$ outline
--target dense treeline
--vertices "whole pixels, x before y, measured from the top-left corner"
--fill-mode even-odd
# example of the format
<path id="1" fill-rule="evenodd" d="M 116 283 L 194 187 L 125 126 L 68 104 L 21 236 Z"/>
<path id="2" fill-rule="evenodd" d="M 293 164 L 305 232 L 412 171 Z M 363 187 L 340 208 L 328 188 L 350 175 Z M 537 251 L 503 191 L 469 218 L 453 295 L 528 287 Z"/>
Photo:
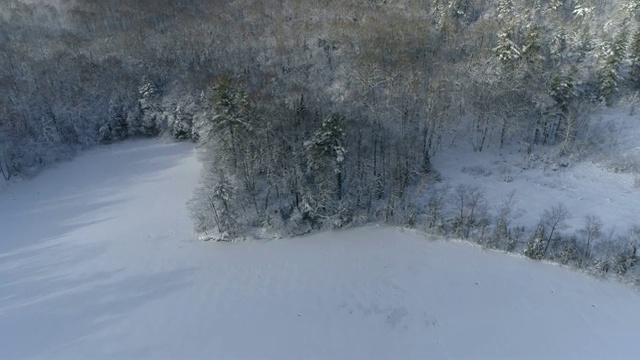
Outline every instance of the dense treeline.
<path id="1" fill-rule="evenodd" d="M 316 2 L 258 0 L 214 1 L 91 0 L 31 1 L 5 0 L 0 5 L 0 88 L 2 92 L 0 118 L 0 167 L 4 178 L 31 171 L 73 153 L 76 149 L 135 136 L 169 135 L 183 139 L 199 139 L 205 146 L 205 177 L 193 206 L 199 230 L 230 234 L 264 226 L 300 233 L 316 227 L 379 219 L 390 221 L 414 221 L 424 207 L 411 201 L 434 175 L 429 158 L 445 143 L 469 144 L 471 152 L 516 143 L 531 152 L 536 145 L 561 144 L 564 153 L 572 152 L 573 141 L 589 128 L 586 114 L 591 106 L 616 103 L 620 98 L 634 94 L 640 84 L 640 1 L 555 0 L 548 2 L 533 0 L 320 1 Z"/>

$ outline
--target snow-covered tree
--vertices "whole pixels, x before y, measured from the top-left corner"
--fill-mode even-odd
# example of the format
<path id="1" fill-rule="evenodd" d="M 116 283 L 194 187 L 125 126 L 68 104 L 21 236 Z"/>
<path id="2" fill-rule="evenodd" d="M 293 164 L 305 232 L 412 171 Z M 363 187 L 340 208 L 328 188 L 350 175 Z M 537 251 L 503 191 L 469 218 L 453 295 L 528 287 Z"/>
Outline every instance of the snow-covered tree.
<path id="1" fill-rule="evenodd" d="M 141 125 L 142 134 L 146 136 L 155 136 L 159 134 L 162 128 L 161 123 L 162 123 L 161 119 L 162 113 L 159 102 L 159 97 L 157 89 L 153 83 L 146 77 L 139 89 L 139 104 L 141 112 Z"/>
<path id="2" fill-rule="evenodd" d="M 514 68 L 516 63 L 521 57 L 521 52 L 517 45 L 513 42 L 511 38 L 513 33 L 513 29 L 504 29 L 499 32 L 498 37 L 498 45 L 494 49 L 494 54 L 503 65 L 506 69 L 510 70 Z"/>
<path id="3" fill-rule="evenodd" d="M 174 112 L 173 120 L 171 123 L 171 129 L 173 137 L 177 139 L 183 140 L 191 138 L 192 134 L 193 120 L 193 114 L 189 113 L 185 107 L 178 105 Z"/>
<path id="4" fill-rule="evenodd" d="M 531 259 L 538 260 L 542 259 L 545 255 L 545 244 L 546 240 L 545 231 L 545 227 L 540 225 L 536 229 L 534 233 L 528 241 L 527 246 L 523 254 Z"/>
<path id="5" fill-rule="evenodd" d="M 231 178 L 222 170 L 208 164 L 205 168 L 204 177 L 189 203 L 193 218 L 196 223 L 196 229 L 200 232 L 207 233 L 211 230 L 216 232 L 217 238 L 221 240 L 232 238 L 236 235 L 239 229 L 238 216 L 236 210 L 237 204 L 237 200 L 235 192 L 235 187 Z"/>
<path id="6" fill-rule="evenodd" d="M 550 94 L 552 98 L 556 103 L 558 109 L 561 114 L 566 114 L 572 101 L 573 101 L 576 94 L 576 79 L 577 67 L 571 67 L 571 69 L 565 73 L 558 74 L 553 79 L 551 83 Z"/>
<path id="7" fill-rule="evenodd" d="M 335 198 L 339 201 L 342 197 L 343 165 L 347 151 L 343 144 L 344 142 L 344 135 L 341 124 L 345 119 L 336 113 L 325 118 L 322 123 L 320 128 L 314 133 L 312 138 L 304 144 L 307 154 L 308 168 L 311 175 L 324 191 L 329 191 L 334 194 Z M 327 186 L 328 179 L 335 179 L 334 185 Z"/>
<path id="8" fill-rule="evenodd" d="M 106 121 L 99 127 L 98 131 L 98 135 L 101 143 L 108 144 L 114 141 L 114 133 L 111 127 L 111 124 L 107 121 Z"/>
<path id="9" fill-rule="evenodd" d="M 621 77 L 621 67 L 626 55 L 626 50 L 628 43 L 628 29 L 627 25 L 624 25 L 615 37 L 612 43 L 603 45 L 602 54 L 604 61 L 601 78 L 601 91 L 603 99 L 610 103 L 611 97 L 618 91 L 618 87 Z"/>
<path id="10" fill-rule="evenodd" d="M 231 79 L 223 76 L 212 89 L 213 96 L 212 103 L 212 113 L 209 118 L 211 130 L 209 136 L 218 137 L 230 150 L 235 151 L 240 142 L 245 140 L 254 129 L 252 124 L 248 102 L 246 94 L 241 90 L 235 87 Z M 238 156 L 238 154 L 232 154 L 232 156 Z"/>
<path id="11" fill-rule="evenodd" d="M 533 70 L 539 71 L 541 63 L 544 58 L 542 54 L 542 48 L 540 36 L 538 27 L 534 24 L 532 24 L 527 27 L 522 48 L 520 52 L 520 55 L 523 61 Z"/>
<path id="12" fill-rule="evenodd" d="M 638 261 L 637 253 L 637 249 L 635 245 L 631 244 L 626 247 L 617 257 L 615 265 L 615 270 L 617 274 L 621 275 L 625 275 L 629 271 L 635 266 L 637 265 Z"/>
<path id="13" fill-rule="evenodd" d="M 631 41 L 630 52 L 629 56 L 630 58 L 631 67 L 630 71 L 631 79 L 633 82 L 636 89 L 640 89 L 640 27 L 634 34 Z"/>
<path id="14" fill-rule="evenodd" d="M 584 254 L 581 254 L 578 245 L 576 237 L 572 236 L 561 244 L 561 250 L 556 258 L 561 264 L 570 265 L 580 266 L 583 264 Z"/>

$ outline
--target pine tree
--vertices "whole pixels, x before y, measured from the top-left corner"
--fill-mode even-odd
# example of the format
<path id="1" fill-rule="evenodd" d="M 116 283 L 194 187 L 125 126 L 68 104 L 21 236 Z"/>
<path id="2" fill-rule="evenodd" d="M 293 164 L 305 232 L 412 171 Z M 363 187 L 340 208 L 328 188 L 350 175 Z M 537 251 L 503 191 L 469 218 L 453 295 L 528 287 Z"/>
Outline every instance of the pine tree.
<path id="1" fill-rule="evenodd" d="M 186 113 L 182 106 L 177 106 L 175 112 L 173 121 L 171 125 L 174 138 L 178 139 L 183 140 L 187 139 L 191 137 L 192 129 L 192 115 Z"/>
<path id="2" fill-rule="evenodd" d="M 535 260 L 539 260 L 543 258 L 545 254 L 545 245 L 546 239 L 544 226 L 539 226 L 534 233 L 527 243 L 527 247 L 524 252 L 525 256 Z"/>
<path id="3" fill-rule="evenodd" d="M 507 70 L 513 70 L 517 61 L 521 58 L 521 53 L 517 46 L 511 39 L 513 31 L 512 29 L 503 29 L 498 35 L 498 45 L 494 49 L 494 54 Z"/>
<path id="4" fill-rule="evenodd" d="M 573 100 L 576 94 L 575 91 L 575 78 L 577 71 L 577 67 L 573 66 L 566 74 L 560 74 L 554 77 L 551 83 L 550 94 L 553 100 L 555 101 L 561 115 L 562 117 L 567 113 L 570 104 Z"/>
<path id="5" fill-rule="evenodd" d="M 122 104 L 124 100 L 114 97 L 109 102 L 108 118 L 107 120 L 112 130 L 114 140 L 121 140 L 126 138 L 129 136 L 128 129 L 127 117 L 125 109 Z"/>
<path id="6" fill-rule="evenodd" d="M 243 91 L 235 87 L 230 78 L 224 77 L 218 81 L 212 90 L 213 94 L 212 104 L 213 116 L 209 116 L 209 127 L 206 141 L 215 140 L 218 152 L 224 160 L 231 161 L 230 165 L 236 170 L 242 166 L 238 165 L 244 160 L 243 148 L 249 145 L 254 129 L 252 122 L 251 110 L 248 102 L 247 97 Z"/>
<path id="7" fill-rule="evenodd" d="M 213 117 L 211 117 L 211 123 L 216 131 L 222 131 L 224 136 L 230 141 L 238 134 L 251 132 L 253 128 L 250 123 L 249 108 L 247 97 L 243 91 L 235 87 L 229 78 L 221 78 L 213 88 Z"/>
<path id="8" fill-rule="evenodd" d="M 614 268 L 618 275 L 624 275 L 636 265 L 638 261 L 637 254 L 637 249 L 635 245 L 631 244 L 629 246 L 616 256 Z"/>
<path id="9" fill-rule="evenodd" d="M 630 51 L 631 69 L 630 71 L 631 79 L 636 88 L 640 88 L 640 27 L 635 33 L 632 39 Z"/>
<path id="10" fill-rule="evenodd" d="M 114 139 L 114 134 L 112 129 L 109 123 L 109 121 L 106 121 L 99 127 L 98 131 L 99 141 L 104 144 L 108 144 L 112 142 Z"/>
<path id="11" fill-rule="evenodd" d="M 579 3 L 575 5 L 573 12 L 574 17 L 578 18 L 582 20 L 589 17 L 591 14 L 593 10 L 592 8 Z"/>
<path id="12" fill-rule="evenodd" d="M 625 0 L 623 3 L 622 8 L 624 12 L 626 12 L 627 16 L 630 18 L 640 19 L 640 0 Z"/>
<path id="13" fill-rule="evenodd" d="M 557 260 L 562 264 L 582 264 L 580 252 L 578 248 L 577 241 L 575 237 L 571 237 L 569 240 L 564 242 L 562 246 L 562 249 L 558 255 Z"/>
<path id="14" fill-rule="evenodd" d="M 603 52 L 604 54 L 604 64 L 601 77 L 601 92 L 603 101 L 604 100 L 610 105 L 612 96 L 617 92 L 619 82 L 621 78 L 620 73 L 620 68 L 625 57 L 628 39 L 628 26 L 625 24 L 615 38 L 611 46 L 604 46 Z"/>
<path id="15" fill-rule="evenodd" d="M 542 49 L 540 42 L 539 29 L 535 24 L 528 26 L 521 52 L 521 56 L 524 62 L 533 70 L 538 70 L 541 64 L 543 57 L 541 53 Z"/>
<path id="16" fill-rule="evenodd" d="M 345 161 L 346 149 L 343 145 L 344 141 L 344 134 L 341 127 L 343 120 L 342 116 L 335 114 L 324 119 L 320 128 L 314 134 L 311 140 L 304 143 L 307 153 L 308 168 L 313 177 L 323 183 L 325 179 L 334 177 L 335 181 L 335 187 L 328 186 L 328 189 L 335 194 L 335 198 L 339 201 L 342 196 L 342 165 Z"/>
<path id="17" fill-rule="evenodd" d="M 498 18 L 504 20 L 511 20 L 513 17 L 513 9 L 514 7 L 513 0 L 500 0 L 498 3 L 498 9 L 497 7 L 498 14 Z"/>
<path id="18" fill-rule="evenodd" d="M 551 40 L 550 53 L 551 58 L 555 61 L 556 65 L 561 65 L 565 64 L 568 57 L 568 44 L 567 35 L 564 29 L 560 28 L 553 36 Z"/>
<path id="19" fill-rule="evenodd" d="M 145 78 L 139 90 L 140 97 L 139 102 L 141 113 L 142 134 L 146 136 L 154 136 L 158 135 L 161 129 L 160 121 L 161 115 L 157 90 L 154 84 L 147 78 Z"/>

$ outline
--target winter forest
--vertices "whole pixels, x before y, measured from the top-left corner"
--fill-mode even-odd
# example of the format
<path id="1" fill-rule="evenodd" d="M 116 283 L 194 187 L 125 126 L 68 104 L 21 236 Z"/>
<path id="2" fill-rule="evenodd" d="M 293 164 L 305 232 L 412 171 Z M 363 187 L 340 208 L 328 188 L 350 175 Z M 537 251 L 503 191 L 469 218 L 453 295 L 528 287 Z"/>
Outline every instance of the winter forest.
<path id="1" fill-rule="evenodd" d="M 522 243 L 526 254 L 534 259 L 548 258 L 581 266 L 586 261 L 592 264 L 590 241 L 603 235 L 601 222 L 594 217 L 573 237 L 560 238 L 558 232 L 570 211 L 560 205 L 549 209 L 530 233 L 509 225 L 513 210 L 510 200 L 488 206 L 481 189 L 470 187 L 447 188 L 431 160 L 444 146 L 467 146 L 469 153 L 514 146 L 527 155 L 554 145 L 560 158 L 579 159 L 586 145 L 599 140 L 589 121 L 594 109 L 614 106 L 635 97 L 640 89 L 640 0 L 356 0 L 352 1 L 236 0 L 231 1 L 124 0 L 1 0 L 0 13 L 0 171 L 5 181 L 17 176 L 29 176 L 46 166 L 71 157 L 82 149 L 130 138 L 160 136 L 197 142 L 204 167 L 201 183 L 190 203 L 197 232 L 217 239 L 232 239 L 260 231 L 285 236 L 372 222 L 421 227 L 443 234 L 475 239 L 489 246 L 513 251 Z M 625 273 L 636 262 L 635 246 L 626 246 L 640 234 L 639 228 L 629 232 L 619 249 L 597 266 Z"/>

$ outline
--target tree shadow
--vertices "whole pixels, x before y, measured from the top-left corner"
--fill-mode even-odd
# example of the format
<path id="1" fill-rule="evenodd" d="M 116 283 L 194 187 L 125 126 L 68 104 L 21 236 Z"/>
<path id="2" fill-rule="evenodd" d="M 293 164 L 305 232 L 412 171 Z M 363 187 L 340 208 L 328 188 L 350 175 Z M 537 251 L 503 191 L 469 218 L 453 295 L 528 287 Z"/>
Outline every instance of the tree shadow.
<path id="1" fill-rule="evenodd" d="M 50 355 L 53 349 L 60 348 L 96 333 L 110 324 L 131 315 L 136 309 L 151 301 L 162 298 L 189 286 L 194 267 L 173 268 L 168 270 L 128 269 L 127 260 L 121 263 L 112 263 L 113 257 L 128 251 L 127 244 L 120 242 L 115 253 L 113 244 L 124 236 L 128 241 L 129 219 L 113 220 L 127 216 L 119 213 L 128 208 L 127 202 L 146 201 L 150 194 L 137 198 L 132 190 L 172 176 L 172 169 L 192 157 L 193 145 L 185 143 L 162 144 L 155 140 L 140 140 L 111 145 L 108 151 L 101 148 L 90 151 L 74 160 L 45 170 L 37 177 L 14 184 L 0 193 L 0 358 L 19 358 Z M 144 204 L 133 204 L 136 210 L 145 208 Z M 123 229 L 111 231 L 110 227 L 124 225 Z"/>
<path id="2" fill-rule="evenodd" d="M 132 184 L 150 182 L 161 172 L 175 166 L 191 156 L 193 145 L 186 143 L 163 144 L 152 140 L 136 140 L 110 146 L 112 151 L 106 151 L 102 148 L 93 150 L 71 162 L 60 164 L 54 168 L 47 169 L 35 178 L 16 184 L 0 193 L 0 259 L 8 254 L 14 253 L 21 248 L 33 246 L 53 238 L 57 238 L 93 223 L 109 219 L 97 213 L 121 202 L 130 200 L 118 195 L 118 191 Z"/>
<path id="3" fill-rule="evenodd" d="M 99 272 L 82 275 L 72 274 L 34 277 L 27 275 L 8 284 L 4 284 L 0 290 L 4 297 L 0 296 L 0 358 L 23 358 L 37 356 L 45 356 L 55 349 L 63 349 L 67 346 L 101 330 L 111 324 L 129 316 L 134 310 L 150 301 L 156 300 L 178 291 L 190 285 L 189 277 L 195 271 L 191 267 L 163 272 L 123 277 L 119 271 Z"/>

